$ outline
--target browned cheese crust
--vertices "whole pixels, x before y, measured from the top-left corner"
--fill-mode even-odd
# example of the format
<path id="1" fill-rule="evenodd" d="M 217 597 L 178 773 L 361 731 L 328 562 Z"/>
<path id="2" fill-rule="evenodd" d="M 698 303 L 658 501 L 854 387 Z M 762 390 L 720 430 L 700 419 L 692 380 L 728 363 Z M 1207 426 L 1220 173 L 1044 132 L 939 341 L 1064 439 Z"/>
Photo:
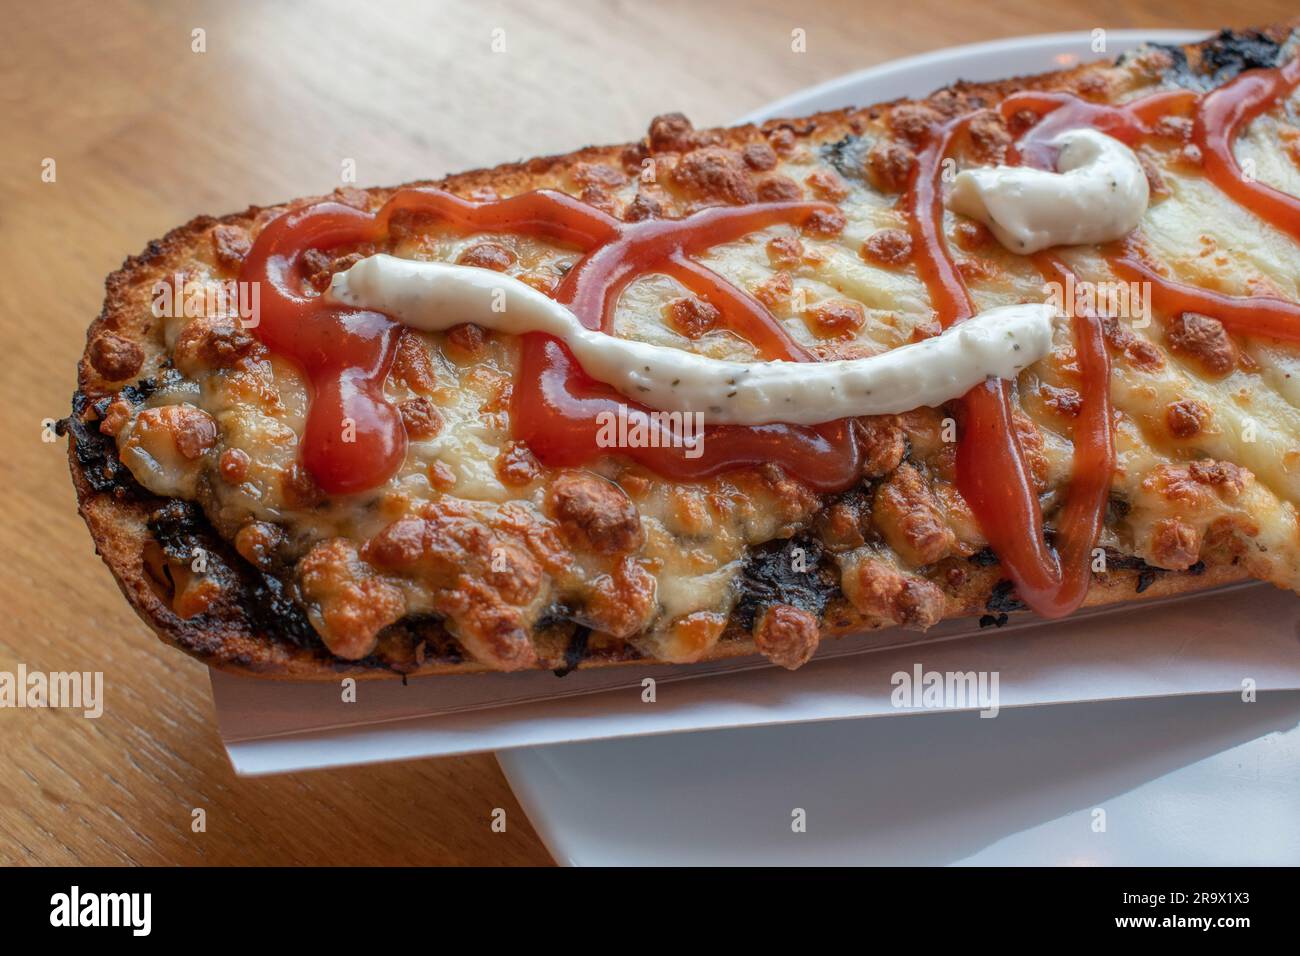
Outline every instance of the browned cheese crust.
<path id="1" fill-rule="evenodd" d="M 179 275 L 210 281 L 233 278 L 259 228 L 304 200 L 215 218 L 199 217 L 150 244 L 107 279 L 104 309 L 89 328 L 73 415 L 64 423 L 79 506 L 96 546 L 132 606 L 161 639 L 217 668 L 282 679 L 441 674 L 533 667 L 562 670 L 638 662 L 711 660 L 761 652 L 785 667 L 799 666 L 822 639 L 897 624 L 921 630 L 947 617 L 980 616 L 999 624 L 1020 605 L 954 487 L 951 443 L 940 439 L 944 408 L 862 421 L 871 454 L 859 488 L 821 497 L 775 467 L 680 486 L 613 458 L 590 469 L 543 469 L 525 449 L 503 444 L 487 479 L 457 470 L 444 445 L 419 460 L 421 496 L 393 487 L 362 503 L 326 502 L 302 470 L 258 454 L 264 440 L 231 412 L 251 392 L 281 389 L 260 401 L 269 418 L 293 423 L 288 380 L 251 335 L 200 319 L 171 328 L 150 310 L 157 282 Z M 928 98 L 728 129 L 695 130 L 677 113 L 654 120 L 646 140 L 459 174 L 428 184 L 474 200 L 545 188 L 564 191 L 623 219 L 678 217 L 710 204 L 816 197 L 841 205 L 848 222 L 774 233 L 710 264 L 803 330 L 822 358 L 869 354 L 924 333 L 925 312 L 906 314 L 919 293 L 899 215 L 892 207 L 913 157 L 916 124 L 977 111 L 960 149 L 965 164 L 998 162 L 1013 134 L 990 108 L 1013 91 L 1060 89 L 1107 102 L 1178 84 L 1204 87 L 1276 57 L 1290 26 L 1249 34 L 1224 34 L 1188 49 L 1148 48 L 1120 60 L 1037 77 L 947 87 Z M 1267 535 L 1280 522 L 1295 539 L 1295 497 L 1256 460 L 1232 452 L 1217 406 L 1268 370 L 1258 348 L 1188 318 L 1140 335 L 1121 326 L 1111 330 L 1121 467 L 1103 540 L 1108 563 L 1093 579 L 1086 605 L 1165 597 L 1256 576 L 1295 588 L 1294 555 Z M 456 433 L 455 408 L 473 393 L 508 435 L 509 338 L 466 327 L 403 342 L 392 384 L 413 442 Z M 396 229 L 388 247 L 333 251 L 319 263 L 324 278 L 372 251 L 444 259 L 505 271 L 548 290 L 573 253 L 503 237 L 457 237 L 415 219 Z M 1055 353 L 1022 375 L 1017 412 L 1048 517 L 1068 476 L 1070 419 L 1079 397 L 1070 387 L 1069 357 Z M 1035 299 L 1040 280 L 971 221 L 950 216 L 949 237 L 971 289 L 990 303 Z M 674 344 L 732 356 L 737 343 L 711 339 L 709 308 L 687 296 L 656 313 Z M 1223 252 L 1215 279 L 1199 274 L 1193 258 L 1162 250 L 1175 272 L 1230 290 L 1262 284 L 1294 299 L 1295 290 Z M 1155 203 L 1196 200 L 1194 167 L 1170 149 L 1150 160 Z M 1298 166 L 1296 128 L 1278 116 L 1259 144 Z M 503 581 L 483 567 L 472 580 L 448 565 L 476 566 L 489 546 L 507 555 Z M 267 521 L 245 495 L 255 481 L 293 519 Z M 373 211 L 395 189 L 339 190 L 335 198 Z M 1286 410 L 1261 419 L 1288 442 L 1297 434 Z M 800 314 L 790 292 L 803 281 L 814 299 Z M 657 182 L 641 181 L 646 158 L 655 159 Z M 349 507 L 380 515 L 372 521 L 342 515 Z M 860 291 L 874 283 L 888 294 L 879 301 Z"/>

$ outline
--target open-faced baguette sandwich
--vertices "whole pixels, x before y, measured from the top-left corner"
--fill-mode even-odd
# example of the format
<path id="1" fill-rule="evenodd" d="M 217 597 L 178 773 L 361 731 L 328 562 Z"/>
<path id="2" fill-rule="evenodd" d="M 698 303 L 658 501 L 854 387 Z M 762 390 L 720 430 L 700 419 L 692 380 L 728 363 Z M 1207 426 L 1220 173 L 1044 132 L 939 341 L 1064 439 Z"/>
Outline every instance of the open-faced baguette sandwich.
<path id="1" fill-rule="evenodd" d="M 804 663 L 824 637 L 891 625 L 923 629 L 949 616 L 978 616 L 995 625 L 1023 608 L 1056 617 L 1084 605 L 1182 593 L 1248 577 L 1300 589 L 1300 96 L 1300 43 L 1289 26 L 1217 36 L 1184 49 L 1150 45 L 1110 62 L 1004 83 L 955 85 L 920 100 L 723 130 L 696 130 L 679 114 L 656 118 L 647 139 L 391 189 L 359 190 L 187 223 L 109 276 L 104 311 L 91 327 L 67 431 L 79 504 L 99 550 L 133 606 L 164 640 L 215 666 L 283 679 L 583 667 L 629 662 L 688 662 L 759 652 L 787 668 Z"/>

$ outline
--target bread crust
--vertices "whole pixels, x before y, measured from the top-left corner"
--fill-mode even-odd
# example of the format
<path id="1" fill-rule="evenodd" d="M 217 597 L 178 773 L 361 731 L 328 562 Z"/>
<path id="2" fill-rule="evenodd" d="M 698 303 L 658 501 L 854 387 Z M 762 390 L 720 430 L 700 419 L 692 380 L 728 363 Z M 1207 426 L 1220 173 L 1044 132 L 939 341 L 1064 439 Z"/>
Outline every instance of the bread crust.
<path id="1" fill-rule="evenodd" d="M 153 242 L 107 278 L 104 307 L 89 329 L 77 379 L 84 403 L 67 423 L 70 468 L 81 514 L 100 554 L 132 607 L 161 640 L 218 669 L 283 680 L 334 680 L 343 677 L 393 677 L 490 671 L 494 668 L 459 656 L 450 640 L 426 642 L 423 659 L 376 655 L 354 662 L 334 657 L 322 645 L 298 640 L 267 624 L 265 609 L 256 610 L 253 594 L 259 586 L 256 573 L 209 527 L 195 526 L 187 530 L 212 554 L 222 557 L 233 583 L 208 612 L 187 620 L 178 617 L 151 581 L 145 553 L 156 537 L 149 520 L 166 502 L 139 489 L 105 488 L 95 475 L 96 461 L 87 453 L 85 430 L 76 428 L 76 419 L 94 399 L 111 394 L 118 385 L 105 381 L 90 361 L 90 344 L 107 331 L 136 342 L 146 336 L 148 308 L 140 308 L 154 280 L 179 269 L 217 224 L 250 227 L 292 204 L 254 208 L 217 218 L 202 215 Z M 789 130 L 797 140 L 835 141 L 909 102 L 949 108 L 955 96 L 964 104 L 992 104 L 1014 91 L 1076 87 L 1093 71 L 1111 64 L 1095 64 L 1051 74 L 979 84 L 959 83 L 920 101 L 908 101 L 704 132 L 719 145 L 740 148 L 777 129 Z M 434 186 L 466 197 L 483 188 L 505 195 L 546 187 L 581 163 L 621 164 L 627 145 L 602 146 L 406 185 Z M 1084 606 L 1169 597 L 1247 579 L 1248 572 L 1235 562 L 1183 572 L 1160 571 L 1142 566 L 1119 567 L 1094 578 Z M 575 655 L 574 645 L 585 639 L 571 625 L 544 628 L 535 633 L 538 667 L 558 670 L 655 662 L 631 652 Z M 997 566 L 972 565 L 968 578 L 948 600 L 944 617 L 978 615 L 993 609 L 1002 576 Z M 820 622 L 822 639 L 852 634 L 873 626 L 841 594 L 832 598 Z M 715 660 L 758 653 L 752 635 L 733 617 L 725 634 L 702 659 Z M 1282 24 L 1259 33 L 1281 43 L 1293 26 Z M 381 202 L 401 186 L 366 190 L 372 201 Z M 1213 40 L 1183 49 L 1183 56 L 1196 59 Z"/>

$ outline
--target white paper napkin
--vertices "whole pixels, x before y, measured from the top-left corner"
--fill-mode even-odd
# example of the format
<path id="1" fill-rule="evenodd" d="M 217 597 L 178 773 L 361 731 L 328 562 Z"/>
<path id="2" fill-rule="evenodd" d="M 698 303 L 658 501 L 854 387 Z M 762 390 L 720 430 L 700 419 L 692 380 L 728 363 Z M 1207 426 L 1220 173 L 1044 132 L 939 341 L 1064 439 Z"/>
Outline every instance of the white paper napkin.
<path id="1" fill-rule="evenodd" d="M 560 679 L 550 673 L 490 674 L 357 683 L 356 703 L 344 703 L 340 684 L 264 681 L 212 672 L 212 683 L 221 733 L 235 769 L 242 774 L 260 774 L 668 732 L 913 713 L 915 708 L 894 706 L 895 674 L 922 671 L 997 673 L 1000 708 L 1081 701 L 1300 688 L 1300 605 L 1293 594 L 1264 585 L 1250 585 L 1153 604 L 1104 609 L 1062 621 L 1027 620 L 980 631 L 970 622 L 952 622 L 929 637 L 896 630 L 826 644 L 815 660 L 793 674 L 751 659 L 680 668 L 651 665 L 574 672 Z M 647 702 L 643 679 L 654 679 L 654 702 Z"/>

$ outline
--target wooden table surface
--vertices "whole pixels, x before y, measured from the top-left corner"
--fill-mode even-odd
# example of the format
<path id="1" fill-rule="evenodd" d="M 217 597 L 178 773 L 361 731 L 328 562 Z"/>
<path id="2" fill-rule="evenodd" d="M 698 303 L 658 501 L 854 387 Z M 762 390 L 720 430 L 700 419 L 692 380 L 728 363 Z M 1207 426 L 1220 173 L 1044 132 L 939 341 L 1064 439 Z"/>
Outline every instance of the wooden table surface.
<path id="1" fill-rule="evenodd" d="M 358 184 L 388 184 L 641 135 L 653 114 L 681 109 L 699 125 L 716 125 L 802 87 L 900 56 L 999 36 L 1101 27 L 1241 27 L 1293 16 L 1295 0 L 1183 0 L 984 0 L 710 2 L 695 0 L 399 3 L 109 2 L 11 4 L 0 39 L 0 91 L 3 101 L 0 310 L 4 517 L 0 524 L 0 670 L 103 671 L 106 705 L 97 721 L 66 710 L 0 709 L 0 862 L 44 864 L 544 864 L 550 860 L 490 755 L 242 780 L 233 776 L 218 738 L 205 668 L 159 644 L 123 601 L 77 516 L 61 443 L 42 442 L 42 420 L 65 415 L 86 326 L 100 307 L 103 277 L 151 239 L 198 213 L 216 213 L 334 189 L 345 159 L 355 161 Z M 507 832 L 493 833 L 490 816 L 497 807 L 507 810 Z M 806 30 L 807 52 L 791 52 L 791 30 Z M 206 832 L 191 832 L 193 809 L 206 810 Z M 45 159 L 55 159 L 55 182 L 41 181 Z M 203 30 L 206 52 L 194 52 L 195 30 Z"/>

